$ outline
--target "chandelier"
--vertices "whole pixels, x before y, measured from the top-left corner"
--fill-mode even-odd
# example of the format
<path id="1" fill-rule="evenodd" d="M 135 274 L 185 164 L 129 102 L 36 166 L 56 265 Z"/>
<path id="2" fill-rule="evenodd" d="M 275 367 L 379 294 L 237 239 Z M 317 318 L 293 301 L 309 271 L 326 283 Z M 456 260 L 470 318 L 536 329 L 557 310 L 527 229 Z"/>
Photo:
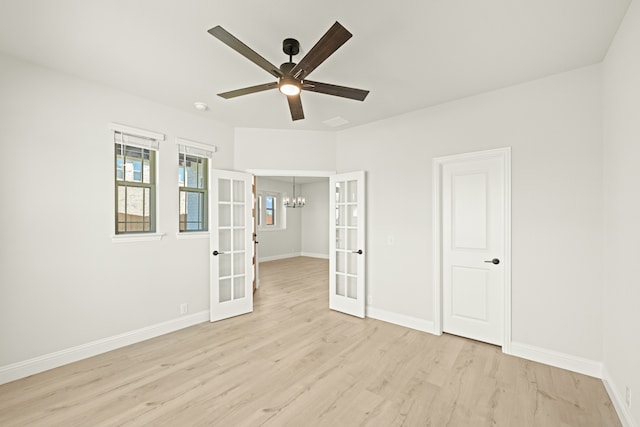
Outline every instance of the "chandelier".
<path id="1" fill-rule="evenodd" d="M 305 206 L 306 201 L 304 197 L 302 196 L 296 196 L 295 183 L 295 177 L 293 177 L 293 194 L 292 198 L 287 197 L 289 196 L 284 197 L 283 202 L 285 207 L 290 208 L 300 208 Z"/>

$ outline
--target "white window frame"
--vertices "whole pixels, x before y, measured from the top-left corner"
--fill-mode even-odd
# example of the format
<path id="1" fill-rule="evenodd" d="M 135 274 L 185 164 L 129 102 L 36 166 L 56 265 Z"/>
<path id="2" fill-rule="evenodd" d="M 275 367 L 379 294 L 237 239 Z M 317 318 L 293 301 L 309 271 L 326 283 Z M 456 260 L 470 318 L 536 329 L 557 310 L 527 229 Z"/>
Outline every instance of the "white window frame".
<path id="1" fill-rule="evenodd" d="M 176 141 L 178 157 L 183 152 L 189 155 L 205 158 L 207 159 L 207 201 L 206 203 L 210 205 L 211 184 L 211 175 L 213 159 L 213 156 L 218 150 L 217 146 L 204 143 L 180 137 L 176 137 Z M 178 231 L 176 234 L 177 239 L 209 238 L 211 219 L 211 211 L 210 206 L 207 206 L 208 217 L 207 220 L 207 231 L 179 231 L 179 218 L 178 221 Z M 179 207 L 177 210 L 179 216 Z"/>
<path id="2" fill-rule="evenodd" d="M 109 142 L 113 150 L 114 146 L 115 133 L 131 136 L 131 141 L 126 142 L 126 145 L 133 145 L 148 149 L 155 151 L 155 200 L 156 204 L 155 209 L 155 232 L 147 233 L 116 234 L 115 221 L 113 221 L 111 240 L 115 243 L 147 241 L 160 240 L 167 234 L 161 232 L 161 218 L 159 208 L 161 206 L 160 199 L 159 170 L 160 170 L 160 142 L 165 140 L 164 134 L 120 124 L 116 123 L 110 123 L 107 128 L 112 132 Z M 111 212 L 115 212 L 116 208 L 115 197 L 112 196 L 112 206 Z M 114 165 L 114 156 L 109 157 L 111 165 L 110 170 L 113 171 Z M 112 191 L 112 195 L 116 193 L 116 185 L 114 180 Z"/>
<path id="3" fill-rule="evenodd" d="M 280 193 L 272 191 L 260 191 L 257 195 L 258 198 L 262 198 L 258 214 L 260 218 L 258 229 L 259 232 L 268 231 L 279 231 L 286 230 L 287 226 L 286 215 L 286 209 L 283 204 L 284 193 Z M 275 197 L 274 212 L 275 225 L 266 225 L 266 197 L 268 196 Z"/>

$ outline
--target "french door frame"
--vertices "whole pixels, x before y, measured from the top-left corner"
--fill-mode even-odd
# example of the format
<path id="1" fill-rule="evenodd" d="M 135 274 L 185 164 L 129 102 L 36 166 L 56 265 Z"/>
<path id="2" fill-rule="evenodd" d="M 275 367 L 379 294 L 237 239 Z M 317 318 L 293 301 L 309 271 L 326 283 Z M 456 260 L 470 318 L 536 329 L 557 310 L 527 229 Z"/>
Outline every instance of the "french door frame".
<path id="1" fill-rule="evenodd" d="M 504 175 L 504 199 L 505 203 L 504 222 L 504 258 L 503 262 L 504 266 L 503 325 L 503 337 L 502 352 L 508 354 L 512 354 L 511 347 L 512 320 L 511 259 L 511 147 L 466 153 L 436 158 L 433 159 L 433 255 L 434 311 L 434 333 L 440 336 L 443 332 L 443 322 L 442 318 L 443 308 L 443 278 L 442 271 L 443 265 L 442 228 L 443 224 L 442 211 L 442 187 L 443 169 L 445 165 L 464 161 L 497 158 L 502 160 Z"/>

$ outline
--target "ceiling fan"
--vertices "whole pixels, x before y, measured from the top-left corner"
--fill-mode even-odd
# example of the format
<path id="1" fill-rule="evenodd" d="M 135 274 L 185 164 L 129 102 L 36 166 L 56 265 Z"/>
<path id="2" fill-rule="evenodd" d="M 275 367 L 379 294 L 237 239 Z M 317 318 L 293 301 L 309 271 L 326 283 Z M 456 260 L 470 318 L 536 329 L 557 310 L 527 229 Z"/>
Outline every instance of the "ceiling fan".
<path id="1" fill-rule="evenodd" d="M 207 31 L 212 35 L 278 79 L 277 81 L 217 94 L 226 99 L 277 88 L 287 97 L 292 119 L 296 120 L 305 119 L 300 96 L 302 90 L 315 92 L 357 100 L 363 101 L 370 91 L 307 80 L 307 76 L 348 40 L 353 35 L 336 21 L 332 26 L 297 64 L 292 61 L 292 57 L 299 53 L 300 46 L 297 40 L 288 38 L 283 41 L 283 52 L 289 56 L 289 62 L 285 62 L 279 68 L 272 64 L 220 26 L 216 26 Z"/>

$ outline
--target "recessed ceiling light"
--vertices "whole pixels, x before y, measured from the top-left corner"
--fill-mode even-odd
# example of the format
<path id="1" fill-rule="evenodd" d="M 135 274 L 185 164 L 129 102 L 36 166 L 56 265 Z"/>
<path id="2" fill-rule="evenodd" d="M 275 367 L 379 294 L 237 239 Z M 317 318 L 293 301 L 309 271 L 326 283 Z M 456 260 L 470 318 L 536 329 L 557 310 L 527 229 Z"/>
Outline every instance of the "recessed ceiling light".
<path id="1" fill-rule="evenodd" d="M 194 105 L 195 109 L 196 109 L 199 111 L 205 111 L 209 108 L 207 104 L 203 102 L 195 102 Z"/>

